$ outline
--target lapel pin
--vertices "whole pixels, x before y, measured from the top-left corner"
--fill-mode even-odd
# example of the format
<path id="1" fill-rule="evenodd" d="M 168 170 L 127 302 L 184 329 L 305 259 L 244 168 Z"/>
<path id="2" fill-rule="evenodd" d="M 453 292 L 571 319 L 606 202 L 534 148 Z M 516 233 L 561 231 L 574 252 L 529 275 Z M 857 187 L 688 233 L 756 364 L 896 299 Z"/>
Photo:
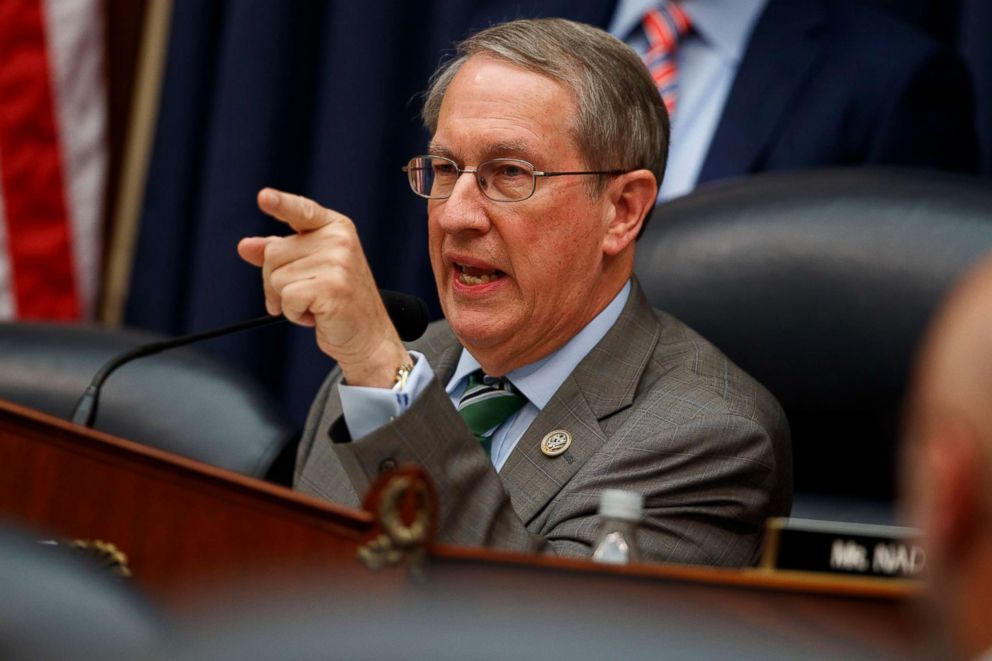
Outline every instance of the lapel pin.
<path id="1" fill-rule="evenodd" d="M 541 442 L 541 449 L 542 453 L 549 457 L 555 457 L 560 455 L 568 449 L 572 441 L 571 434 L 565 430 L 561 429 L 557 429 L 544 436 Z"/>

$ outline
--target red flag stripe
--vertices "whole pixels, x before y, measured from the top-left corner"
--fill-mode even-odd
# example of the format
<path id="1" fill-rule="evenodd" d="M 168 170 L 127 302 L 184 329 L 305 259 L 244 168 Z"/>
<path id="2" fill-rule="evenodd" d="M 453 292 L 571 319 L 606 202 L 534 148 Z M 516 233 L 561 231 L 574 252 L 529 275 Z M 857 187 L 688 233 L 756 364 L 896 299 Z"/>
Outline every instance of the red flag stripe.
<path id="1" fill-rule="evenodd" d="M 7 223 L 7 241 L 18 317 L 25 319 L 74 319 L 79 317 L 80 305 L 76 287 L 70 225 L 65 204 L 61 157 L 54 115 L 49 61 L 46 46 L 41 0 L 3 0 L 0 4 L 0 82 L 0 173 Z"/>

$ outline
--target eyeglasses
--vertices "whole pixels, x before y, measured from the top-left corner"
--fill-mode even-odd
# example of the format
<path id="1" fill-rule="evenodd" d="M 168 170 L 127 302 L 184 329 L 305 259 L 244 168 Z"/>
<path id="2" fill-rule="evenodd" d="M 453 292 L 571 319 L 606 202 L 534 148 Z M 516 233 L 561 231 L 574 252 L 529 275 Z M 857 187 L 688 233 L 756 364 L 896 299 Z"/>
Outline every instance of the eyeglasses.
<path id="1" fill-rule="evenodd" d="M 456 162 L 446 157 L 424 155 L 412 158 L 401 170 L 407 173 L 410 185 L 415 194 L 428 199 L 449 199 L 459 177 L 464 173 L 474 173 L 479 188 L 486 197 L 494 201 L 509 202 L 526 200 L 534 194 L 536 187 L 536 178 L 569 175 L 613 175 L 624 174 L 623 170 L 597 171 L 564 171 L 556 172 L 538 171 L 529 162 L 511 158 L 499 158 L 483 162 L 475 168 L 460 168 Z"/>

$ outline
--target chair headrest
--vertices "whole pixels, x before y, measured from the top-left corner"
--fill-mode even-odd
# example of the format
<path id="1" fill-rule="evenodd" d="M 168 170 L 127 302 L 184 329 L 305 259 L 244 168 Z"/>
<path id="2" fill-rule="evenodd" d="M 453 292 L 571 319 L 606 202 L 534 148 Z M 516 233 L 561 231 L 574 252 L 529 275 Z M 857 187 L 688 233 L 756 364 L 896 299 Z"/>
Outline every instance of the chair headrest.
<path id="1" fill-rule="evenodd" d="M 875 470 L 882 462 L 891 467 L 902 397 L 916 344 L 935 307 L 957 277 L 992 247 L 992 188 L 987 179 L 914 170 L 855 168 L 765 175 L 702 187 L 691 195 L 659 205 L 637 248 L 636 272 L 650 301 L 700 332 L 773 392 L 785 408 L 793 428 L 797 487 L 819 467 L 839 464 L 842 455 L 849 465 L 864 463 L 868 472 L 856 488 L 868 488 L 874 480 L 881 494 L 892 491 L 891 469 L 881 479 Z M 817 443 L 830 443 L 836 454 L 831 458 Z"/>
<path id="2" fill-rule="evenodd" d="M 108 433 L 248 475 L 262 477 L 280 451 L 295 437 L 296 429 L 261 386 L 248 375 L 224 365 L 190 348 L 172 350 L 129 363 L 113 373 L 105 384 L 94 427 Z M 162 338 L 146 333 L 127 330 L 110 330 L 93 326 L 28 323 L 0 323 L 0 397 L 69 420 L 74 406 L 95 373 L 106 360 L 140 344 Z"/>

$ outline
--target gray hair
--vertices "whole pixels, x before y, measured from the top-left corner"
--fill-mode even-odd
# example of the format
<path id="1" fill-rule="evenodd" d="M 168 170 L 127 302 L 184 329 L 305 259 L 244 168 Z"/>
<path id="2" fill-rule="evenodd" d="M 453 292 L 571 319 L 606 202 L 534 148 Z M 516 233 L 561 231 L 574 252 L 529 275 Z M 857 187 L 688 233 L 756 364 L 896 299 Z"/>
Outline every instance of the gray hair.
<path id="1" fill-rule="evenodd" d="M 495 25 L 457 44 L 456 57 L 443 65 L 433 75 L 422 112 L 423 122 L 432 135 L 436 132 L 441 105 L 447 88 L 463 64 L 473 55 L 484 55 L 500 59 L 561 82 L 574 93 L 578 107 L 578 119 L 571 128 L 578 146 L 591 169 L 606 170 L 649 169 L 660 187 L 663 178 L 669 143 L 669 119 L 658 91 L 644 64 L 632 49 L 605 31 L 588 25 L 558 18 L 518 20 Z"/>

